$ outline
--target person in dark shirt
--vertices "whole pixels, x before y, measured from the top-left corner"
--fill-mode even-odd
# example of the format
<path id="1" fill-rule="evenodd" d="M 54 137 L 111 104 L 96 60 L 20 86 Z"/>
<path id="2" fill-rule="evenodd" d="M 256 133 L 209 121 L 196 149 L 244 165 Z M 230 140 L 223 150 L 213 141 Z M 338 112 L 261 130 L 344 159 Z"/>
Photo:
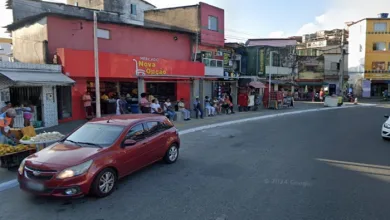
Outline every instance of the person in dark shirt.
<path id="1" fill-rule="evenodd" d="M 231 103 L 229 107 L 230 107 L 231 113 L 234 114 L 235 113 L 233 109 L 234 109 L 233 98 L 230 93 L 228 93 L 228 97 L 230 101 L 230 103 Z"/>

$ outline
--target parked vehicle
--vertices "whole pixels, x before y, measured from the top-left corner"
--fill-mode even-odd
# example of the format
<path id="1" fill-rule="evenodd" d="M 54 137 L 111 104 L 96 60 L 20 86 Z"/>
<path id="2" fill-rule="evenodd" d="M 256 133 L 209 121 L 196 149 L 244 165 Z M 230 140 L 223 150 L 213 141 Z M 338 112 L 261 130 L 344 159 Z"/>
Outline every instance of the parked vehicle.
<path id="1" fill-rule="evenodd" d="M 21 189 L 38 195 L 61 197 L 76 197 L 91 194 L 101 197 L 109 196 L 115 188 L 117 180 L 155 162 L 162 160 L 169 164 L 175 163 L 179 156 L 180 142 L 178 131 L 168 119 L 164 116 L 145 114 L 140 115 L 123 115 L 107 118 L 95 119 L 85 124 L 59 142 L 45 149 L 26 158 L 21 164 L 18 171 L 18 179 Z"/>
<path id="2" fill-rule="evenodd" d="M 382 127 L 381 135 L 383 139 L 388 140 L 390 140 L 390 119 L 388 115 L 383 116 L 387 119 L 383 124 Z"/>

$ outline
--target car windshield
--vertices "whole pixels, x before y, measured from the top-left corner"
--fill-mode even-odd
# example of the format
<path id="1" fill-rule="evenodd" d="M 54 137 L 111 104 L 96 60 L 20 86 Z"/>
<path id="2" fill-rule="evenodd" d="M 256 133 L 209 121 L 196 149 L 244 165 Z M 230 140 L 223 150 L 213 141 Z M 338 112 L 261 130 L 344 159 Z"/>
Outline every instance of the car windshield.
<path id="1" fill-rule="evenodd" d="M 115 125 L 107 124 L 87 123 L 81 127 L 65 139 L 68 141 L 77 144 L 81 146 L 88 146 L 107 147 L 112 145 L 119 136 L 120 136 L 124 129 L 124 127 Z"/>

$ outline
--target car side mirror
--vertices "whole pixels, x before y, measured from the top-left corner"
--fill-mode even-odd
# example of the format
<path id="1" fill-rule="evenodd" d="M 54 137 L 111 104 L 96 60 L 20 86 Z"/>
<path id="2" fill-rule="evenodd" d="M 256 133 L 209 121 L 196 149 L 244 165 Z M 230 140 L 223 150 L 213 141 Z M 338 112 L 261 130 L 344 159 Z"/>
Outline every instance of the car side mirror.
<path id="1" fill-rule="evenodd" d="M 383 117 L 388 118 L 389 118 L 389 115 L 386 115 Z"/>
<path id="2" fill-rule="evenodd" d="M 137 142 L 134 140 L 130 139 L 126 139 L 124 142 L 123 146 L 126 147 L 135 145 Z"/>

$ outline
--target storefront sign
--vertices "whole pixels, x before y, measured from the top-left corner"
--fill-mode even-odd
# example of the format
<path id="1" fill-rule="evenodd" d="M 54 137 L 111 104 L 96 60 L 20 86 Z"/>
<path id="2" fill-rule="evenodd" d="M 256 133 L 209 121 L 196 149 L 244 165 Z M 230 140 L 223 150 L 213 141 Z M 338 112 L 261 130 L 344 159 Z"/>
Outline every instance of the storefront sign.
<path id="1" fill-rule="evenodd" d="M 390 73 L 365 73 L 364 76 L 365 79 L 378 80 L 390 80 Z"/>
<path id="2" fill-rule="evenodd" d="M 259 62 L 260 60 L 259 65 L 260 63 L 259 68 L 260 66 L 259 70 L 260 75 L 261 74 L 265 74 L 266 69 L 265 62 L 265 50 L 263 49 L 262 48 L 259 52 Z"/>
<path id="3" fill-rule="evenodd" d="M 191 77 L 196 76 L 205 76 L 205 67 L 203 63 L 180 60 L 173 60 L 150 57 L 142 57 L 119 54 L 100 52 L 99 55 L 99 74 L 101 78 L 134 78 L 140 76 L 163 76 L 168 75 L 175 76 L 187 76 Z M 69 77 L 82 77 L 86 78 L 90 77 L 94 77 L 94 60 L 93 51 L 86 51 L 66 49 L 58 49 L 57 52 L 61 61 L 62 61 L 63 71 L 69 73 Z"/>
<path id="4" fill-rule="evenodd" d="M 135 63 L 135 72 L 136 76 L 155 75 L 166 75 L 168 71 L 166 68 L 167 67 L 160 67 L 159 64 L 159 59 L 157 58 L 153 58 L 141 57 L 137 60 L 138 59 L 133 59 L 133 60 Z"/>

